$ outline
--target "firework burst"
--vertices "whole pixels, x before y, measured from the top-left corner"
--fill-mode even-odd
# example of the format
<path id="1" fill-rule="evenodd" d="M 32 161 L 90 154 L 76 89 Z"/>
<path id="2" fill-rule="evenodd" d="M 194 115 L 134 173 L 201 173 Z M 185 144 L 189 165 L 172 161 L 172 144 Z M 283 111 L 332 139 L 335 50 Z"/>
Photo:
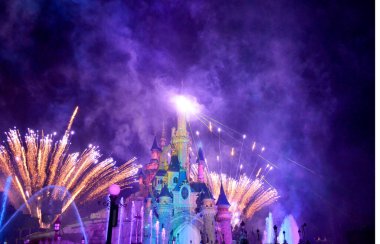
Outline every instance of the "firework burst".
<path id="1" fill-rule="evenodd" d="M 239 177 L 239 179 L 235 179 L 224 174 L 220 174 L 213 172 L 209 173 L 207 178 L 209 186 L 214 196 L 219 196 L 220 186 L 221 182 L 223 182 L 223 186 L 230 205 L 230 210 L 232 214 L 231 224 L 236 225 L 243 218 L 248 219 L 252 217 L 255 213 L 264 207 L 274 203 L 279 197 L 277 190 L 273 188 L 265 188 L 263 182 L 263 177 L 257 178 L 253 180 L 248 177 L 244 174 Z"/>
<path id="2" fill-rule="evenodd" d="M 41 227 L 48 228 L 51 224 L 43 222 L 41 211 L 44 211 L 43 198 L 46 197 L 52 200 L 61 202 L 62 206 L 59 213 L 63 213 L 70 205 L 74 201 L 81 203 L 94 199 L 107 194 L 108 187 L 112 184 L 117 183 L 122 188 L 126 188 L 133 181 L 133 177 L 137 172 L 137 168 L 134 163 L 135 158 L 128 161 L 119 167 L 115 167 L 115 161 L 111 158 L 103 159 L 97 146 L 90 146 L 81 153 L 69 153 L 70 139 L 70 129 L 77 110 L 76 109 L 62 138 L 58 140 L 54 140 L 54 136 L 50 134 L 39 133 L 29 129 L 24 138 L 16 128 L 6 132 L 6 142 L 0 146 L 0 173 L 4 176 L 12 176 L 12 187 L 9 198 L 13 206 L 17 208 L 25 204 L 26 210 L 33 216 L 38 218 Z M 33 201 L 29 201 L 34 194 L 48 186 L 59 186 L 48 191 L 42 196 L 34 197 Z M 58 189 L 65 189 L 64 193 Z"/>
<path id="3" fill-rule="evenodd" d="M 235 225 L 240 222 L 241 219 L 249 219 L 258 211 L 264 207 L 274 203 L 279 197 L 277 190 L 272 187 L 266 188 L 264 184 L 265 176 L 269 171 L 271 167 L 267 167 L 264 171 L 260 168 L 257 173 L 255 179 L 252 179 L 244 174 L 243 174 L 237 179 L 228 176 L 222 173 L 209 172 L 205 168 L 206 182 L 210 189 L 214 197 L 219 196 L 221 182 L 223 182 L 223 186 L 230 205 L 231 205 L 229 209 L 232 214 L 231 224 Z M 191 179 L 197 179 L 197 165 L 193 163 L 191 170 Z"/>

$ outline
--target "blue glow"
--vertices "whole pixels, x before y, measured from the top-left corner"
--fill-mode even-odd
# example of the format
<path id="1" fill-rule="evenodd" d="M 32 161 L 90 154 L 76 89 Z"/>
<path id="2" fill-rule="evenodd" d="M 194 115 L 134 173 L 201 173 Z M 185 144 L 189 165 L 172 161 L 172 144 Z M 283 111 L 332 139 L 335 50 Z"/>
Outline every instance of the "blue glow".
<path id="1" fill-rule="evenodd" d="M 263 239 L 263 243 L 273 243 L 275 237 L 273 227 L 273 219 L 271 211 L 266 219 L 265 218 L 266 224 L 266 229 L 264 233 Z"/>
<path id="2" fill-rule="evenodd" d="M 71 198 L 71 195 L 69 191 L 64 187 L 60 186 L 51 185 L 43 188 L 34 194 L 28 199 L 27 203 L 29 203 L 35 200 L 38 196 L 43 195 L 44 191 L 53 189 L 57 189 L 62 192 L 68 195 L 68 198 Z M 88 240 L 82 220 L 77 207 L 74 201 L 73 201 L 70 206 L 71 207 L 73 208 L 78 222 L 79 222 L 82 233 L 84 238 L 85 244 L 88 244 Z M 17 210 L 0 229 L 0 235 L 4 231 L 7 226 L 15 219 L 17 215 L 23 211 L 25 207 L 25 203 L 24 202 Z"/>
<path id="3" fill-rule="evenodd" d="M 0 226 L 1 228 L 4 219 L 6 207 L 6 203 L 8 198 L 8 194 L 11 184 L 12 180 L 12 176 L 9 176 L 6 181 L 4 189 L 2 202 L 1 206 L 2 206 L 1 210 L 0 219 Z"/>
<path id="4" fill-rule="evenodd" d="M 279 235 L 279 239 L 280 243 L 283 243 L 285 238 L 288 244 L 298 244 L 299 242 L 298 226 L 293 216 L 291 215 L 287 215 L 289 216 L 286 216 L 282 223 L 281 228 Z M 283 235 L 283 231 L 285 231 L 285 236 Z"/>

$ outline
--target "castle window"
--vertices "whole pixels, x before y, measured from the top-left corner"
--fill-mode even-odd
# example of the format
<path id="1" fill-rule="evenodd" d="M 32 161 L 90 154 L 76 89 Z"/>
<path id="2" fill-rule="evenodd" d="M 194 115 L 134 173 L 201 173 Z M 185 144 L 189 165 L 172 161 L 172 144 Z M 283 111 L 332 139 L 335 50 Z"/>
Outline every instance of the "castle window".
<path id="1" fill-rule="evenodd" d="M 173 183 L 178 183 L 178 178 L 176 177 L 173 178 Z"/>

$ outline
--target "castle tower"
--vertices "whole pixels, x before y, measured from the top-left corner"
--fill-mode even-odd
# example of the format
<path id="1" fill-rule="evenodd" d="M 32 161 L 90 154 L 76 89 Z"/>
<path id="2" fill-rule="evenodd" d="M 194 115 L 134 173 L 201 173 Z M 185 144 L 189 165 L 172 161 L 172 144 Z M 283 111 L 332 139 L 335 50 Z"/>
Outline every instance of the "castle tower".
<path id="1" fill-rule="evenodd" d="M 158 163 L 160 159 L 160 155 L 162 151 L 160 147 L 158 145 L 157 140 L 155 135 L 152 145 L 151 150 L 151 162 L 154 161 L 156 161 Z"/>
<path id="2" fill-rule="evenodd" d="M 186 127 L 186 113 L 182 112 L 178 112 L 177 119 L 177 129 L 172 131 L 173 136 L 172 139 L 172 143 L 174 144 L 178 157 L 180 163 L 181 169 L 187 169 L 188 154 L 189 136 Z"/>
<path id="3" fill-rule="evenodd" d="M 154 138 L 151 149 L 151 156 L 150 161 L 146 166 L 144 170 L 145 177 L 144 178 L 145 184 L 149 185 L 152 181 L 154 177 L 156 172 L 159 168 L 160 156 L 162 150 L 159 147 L 157 143 L 156 137 L 154 137 Z"/>
<path id="4" fill-rule="evenodd" d="M 170 222 L 172 211 L 173 213 L 172 195 L 169 191 L 167 186 L 165 183 L 159 195 L 159 203 L 157 208 L 159 219 L 160 227 L 159 225 L 160 235 L 160 242 L 165 244 L 168 243 L 168 231 L 171 230 Z"/>
<path id="5" fill-rule="evenodd" d="M 216 204 L 217 206 L 217 213 L 216 220 L 218 221 L 221 231 L 221 238 L 220 243 L 231 244 L 232 242 L 232 236 L 231 223 L 230 225 L 231 219 L 231 214 L 228 209 L 229 209 L 230 205 L 225 194 L 224 189 L 222 184 L 221 183 L 220 194 Z"/>
<path id="6" fill-rule="evenodd" d="M 215 216 L 217 212 L 216 209 L 215 203 L 210 191 L 207 188 L 207 190 L 204 194 L 202 205 L 202 212 L 204 225 L 203 228 L 203 235 L 202 237 L 203 243 L 214 243 L 216 242 L 215 229 Z"/>
<path id="7" fill-rule="evenodd" d="M 198 154 L 197 162 L 198 164 L 198 182 L 204 183 L 204 167 L 205 161 L 202 149 L 200 148 L 199 147 Z"/>

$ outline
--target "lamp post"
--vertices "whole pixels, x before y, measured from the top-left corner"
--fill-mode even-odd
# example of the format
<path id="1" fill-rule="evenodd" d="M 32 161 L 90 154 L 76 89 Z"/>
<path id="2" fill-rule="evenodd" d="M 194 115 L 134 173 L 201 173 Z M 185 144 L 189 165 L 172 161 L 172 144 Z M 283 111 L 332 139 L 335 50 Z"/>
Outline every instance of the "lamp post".
<path id="1" fill-rule="evenodd" d="M 113 227 L 117 226 L 118 218 L 118 209 L 117 198 L 120 192 L 120 186 L 114 184 L 110 186 L 109 191 L 110 195 L 109 196 L 110 200 L 110 204 L 109 219 L 108 224 L 107 235 L 106 244 L 111 244 L 112 242 L 112 233 Z"/>
<path id="2" fill-rule="evenodd" d="M 287 244 L 286 238 L 285 237 L 285 233 L 287 232 L 283 231 L 283 234 L 284 240 L 283 244 Z"/>
<path id="3" fill-rule="evenodd" d="M 256 232 L 257 232 L 257 241 L 260 241 L 260 230 L 258 228 Z"/>
<path id="4" fill-rule="evenodd" d="M 275 235 L 274 242 L 276 244 L 277 244 L 277 227 L 275 224 L 273 228 L 274 230 Z"/>

